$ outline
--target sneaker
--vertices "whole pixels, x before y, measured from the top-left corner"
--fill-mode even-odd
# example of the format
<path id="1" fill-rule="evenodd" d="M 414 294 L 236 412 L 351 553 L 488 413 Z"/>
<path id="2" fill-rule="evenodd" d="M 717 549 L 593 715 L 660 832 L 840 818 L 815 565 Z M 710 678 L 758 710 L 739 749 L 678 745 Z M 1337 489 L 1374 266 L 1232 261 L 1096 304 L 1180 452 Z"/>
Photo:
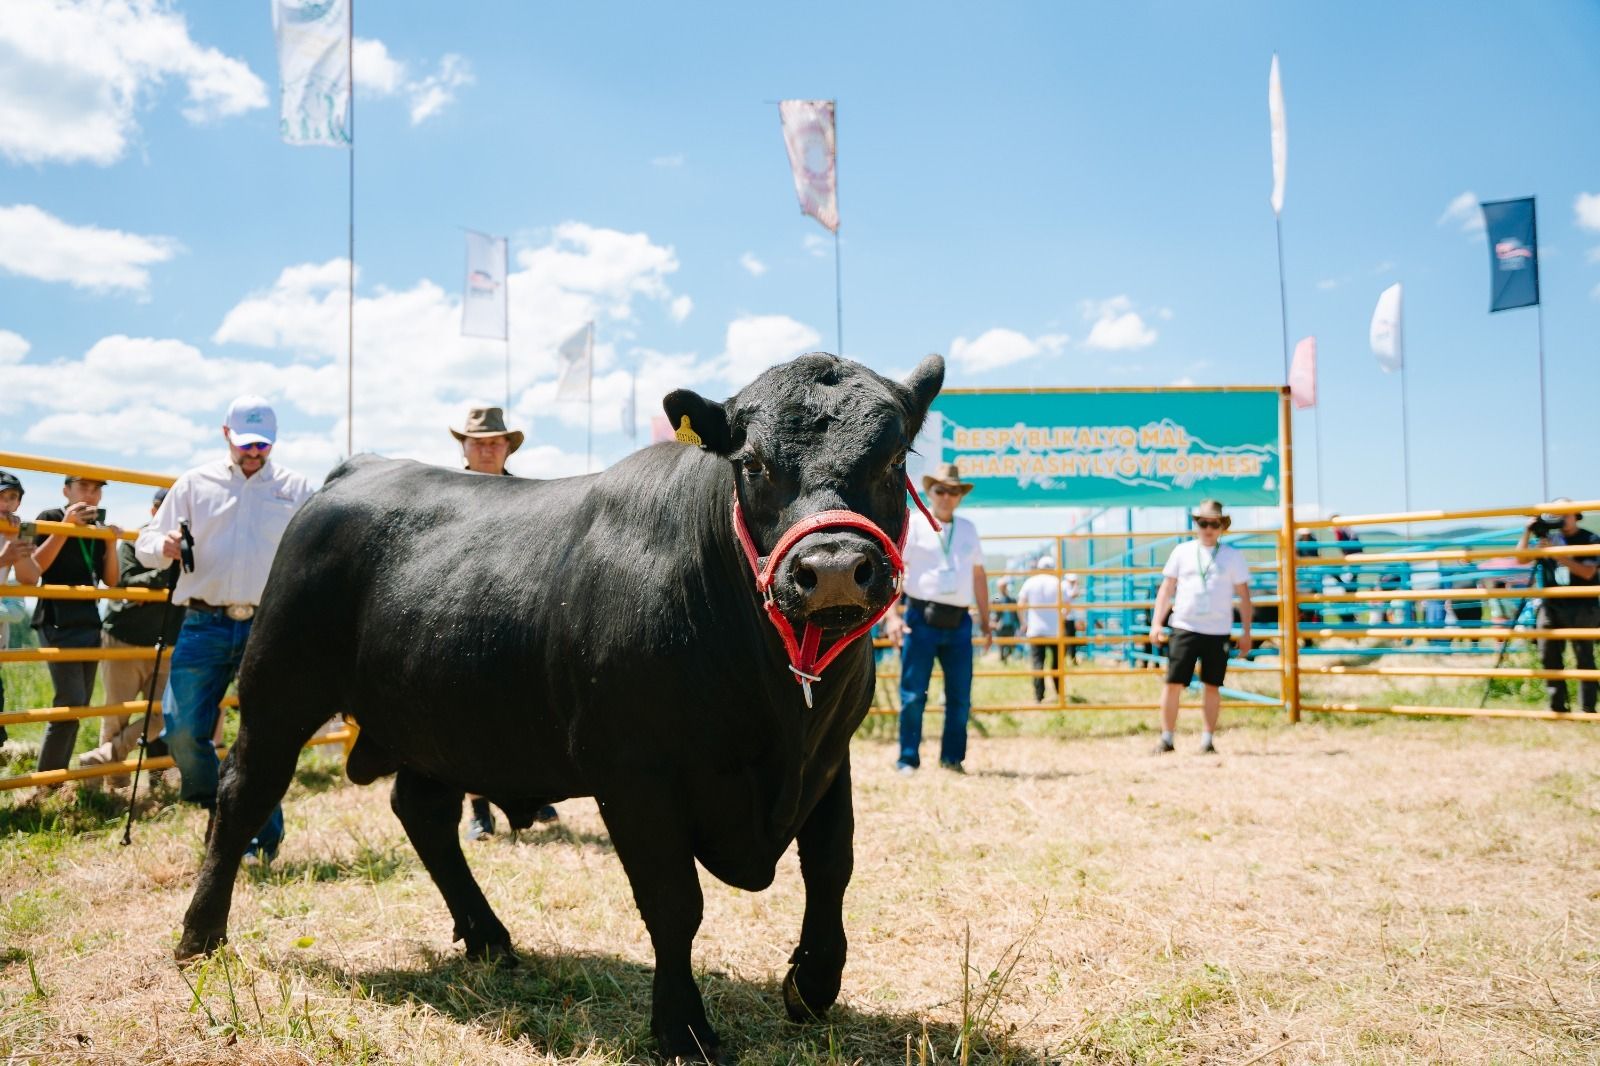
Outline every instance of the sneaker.
<path id="1" fill-rule="evenodd" d="M 467 841 L 472 842 L 485 839 L 493 835 L 495 831 L 494 820 L 492 814 L 486 812 L 482 814 L 474 813 L 468 821 L 465 836 Z"/>
<path id="2" fill-rule="evenodd" d="M 955 774 L 964 775 L 966 772 L 962 763 L 949 761 L 941 760 L 939 765 L 941 769 L 948 771 Z"/>
<path id="3" fill-rule="evenodd" d="M 541 824 L 551 824 L 559 821 L 559 815 L 556 809 L 553 805 L 545 805 L 538 810 L 534 816 L 535 822 Z"/>
<path id="4" fill-rule="evenodd" d="M 1154 749 L 1154 754 L 1162 754 L 1174 752 L 1175 748 L 1173 743 L 1164 739 L 1160 739 Z"/>
<path id="5" fill-rule="evenodd" d="M 1218 754 L 1213 742 L 1207 741 L 1202 743 L 1199 749 L 1199 754 Z"/>
<path id="6" fill-rule="evenodd" d="M 1570 706 L 1560 705 L 1562 706 L 1553 706 L 1549 709 L 1554 713 L 1563 714 L 1570 713 Z"/>
<path id="7" fill-rule="evenodd" d="M 896 772 L 902 776 L 910 776 L 915 774 L 918 768 L 911 764 L 904 762 L 899 762 L 896 766 Z"/>
<path id="8" fill-rule="evenodd" d="M 276 849 L 265 849 L 253 838 L 245 850 L 243 856 L 243 862 L 246 867 L 255 867 L 265 870 L 275 858 Z"/>

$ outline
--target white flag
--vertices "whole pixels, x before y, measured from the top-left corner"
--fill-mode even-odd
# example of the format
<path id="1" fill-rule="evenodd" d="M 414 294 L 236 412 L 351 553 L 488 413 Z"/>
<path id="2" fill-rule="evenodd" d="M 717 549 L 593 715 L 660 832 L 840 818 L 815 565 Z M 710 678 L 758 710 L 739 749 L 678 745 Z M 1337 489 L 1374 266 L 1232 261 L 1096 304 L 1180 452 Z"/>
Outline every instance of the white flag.
<path id="1" fill-rule="evenodd" d="M 1398 282 L 1383 291 L 1378 300 L 1370 326 L 1370 348 L 1386 373 L 1403 367 L 1403 355 L 1402 284 Z"/>
<path id="2" fill-rule="evenodd" d="M 1285 107 L 1280 76 L 1278 55 L 1273 54 L 1269 77 L 1269 108 L 1273 178 L 1273 187 L 1271 195 L 1271 205 L 1275 215 L 1280 215 L 1283 206 L 1286 177 L 1287 140 Z"/>
<path id="3" fill-rule="evenodd" d="M 560 345 L 558 352 L 562 366 L 556 396 L 558 400 L 589 400 L 592 374 L 593 324 L 591 320 Z"/>
<path id="4" fill-rule="evenodd" d="M 508 240 L 468 230 L 466 234 L 466 271 L 463 299 L 462 335 L 508 340 L 506 282 L 508 255 Z"/>
<path id="5" fill-rule="evenodd" d="M 835 138 L 835 104 L 831 101 L 786 100 L 779 103 L 781 123 L 801 211 L 815 218 L 828 230 L 837 232 L 839 225 L 837 194 Z"/>
<path id="6" fill-rule="evenodd" d="M 279 64 L 281 101 L 280 132 L 287 144 L 346 147 L 352 143 L 350 113 L 351 83 L 350 0 L 272 0 L 272 14 Z"/>
<path id="7" fill-rule="evenodd" d="M 1317 344 L 1314 336 L 1308 336 L 1296 344 L 1288 381 L 1294 406 L 1298 409 L 1310 408 L 1316 404 L 1316 366 Z"/>

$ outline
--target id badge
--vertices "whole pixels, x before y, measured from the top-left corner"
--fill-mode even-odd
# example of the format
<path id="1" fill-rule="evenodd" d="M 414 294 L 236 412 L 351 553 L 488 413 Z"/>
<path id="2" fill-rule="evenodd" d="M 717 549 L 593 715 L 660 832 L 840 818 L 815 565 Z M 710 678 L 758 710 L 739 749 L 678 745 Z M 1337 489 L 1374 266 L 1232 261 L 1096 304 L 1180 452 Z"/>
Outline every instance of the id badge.
<path id="1" fill-rule="evenodd" d="M 1571 573 L 1569 568 L 1564 565 L 1559 565 L 1554 568 L 1554 583 L 1558 586 L 1570 586 L 1571 582 Z"/>
<path id="2" fill-rule="evenodd" d="M 957 593 L 959 588 L 959 573 L 954 570 L 936 570 L 937 591 L 938 595 L 951 595 Z"/>

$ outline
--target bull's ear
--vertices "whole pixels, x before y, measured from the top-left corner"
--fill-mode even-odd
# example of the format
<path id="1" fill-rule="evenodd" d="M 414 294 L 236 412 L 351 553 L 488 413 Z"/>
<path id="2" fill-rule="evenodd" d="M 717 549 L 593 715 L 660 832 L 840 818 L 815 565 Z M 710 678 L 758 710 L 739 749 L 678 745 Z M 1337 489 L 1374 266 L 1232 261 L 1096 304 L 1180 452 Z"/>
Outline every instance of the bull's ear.
<path id="1" fill-rule="evenodd" d="M 668 394 L 663 401 L 663 408 L 670 421 L 678 439 L 686 443 L 696 444 L 719 455 L 727 456 L 731 450 L 731 438 L 726 411 L 723 405 L 708 400 L 691 390 L 679 389 Z"/>
<path id="2" fill-rule="evenodd" d="M 945 366 L 942 356 L 935 354 L 927 355 L 903 382 L 911 394 L 908 433 L 914 439 L 919 432 L 931 404 L 942 388 Z"/>

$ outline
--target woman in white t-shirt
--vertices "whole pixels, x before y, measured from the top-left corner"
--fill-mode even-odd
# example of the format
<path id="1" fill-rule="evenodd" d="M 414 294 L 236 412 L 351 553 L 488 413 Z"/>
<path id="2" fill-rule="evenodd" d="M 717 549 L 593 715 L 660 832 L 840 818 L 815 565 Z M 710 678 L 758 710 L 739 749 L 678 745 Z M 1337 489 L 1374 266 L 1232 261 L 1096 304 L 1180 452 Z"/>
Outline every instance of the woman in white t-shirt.
<path id="1" fill-rule="evenodd" d="M 1167 560 L 1151 623 L 1152 637 L 1157 646 L 1169 642 L 1165 627 L 1169 619 L 1172 625 L 1166 679 L 1161 701 L 1162 731 L 1157 753 L 1174 751 L 1173 739 L 1181 691 L 1191 683 L 1198 662 L 1203 689 L 1204 729 L 1200 752 L 1215 753 L 1213 738 L 1220 712 L 1220 691 L 1227 667 L 1227 640 L 1232 628 L 1234 597 L 1238 596 L 1241 627 L 1239 642 L 1240 655 L 1248 655 L 1251 644 L 1251 606 L 1248 565 L 1239 550 L 1219 542 L 1222 534 L 1231 524 L 1219 500 L 1204 500 L 1192 514 L 1197 538 L 1176 546 Z"/>

